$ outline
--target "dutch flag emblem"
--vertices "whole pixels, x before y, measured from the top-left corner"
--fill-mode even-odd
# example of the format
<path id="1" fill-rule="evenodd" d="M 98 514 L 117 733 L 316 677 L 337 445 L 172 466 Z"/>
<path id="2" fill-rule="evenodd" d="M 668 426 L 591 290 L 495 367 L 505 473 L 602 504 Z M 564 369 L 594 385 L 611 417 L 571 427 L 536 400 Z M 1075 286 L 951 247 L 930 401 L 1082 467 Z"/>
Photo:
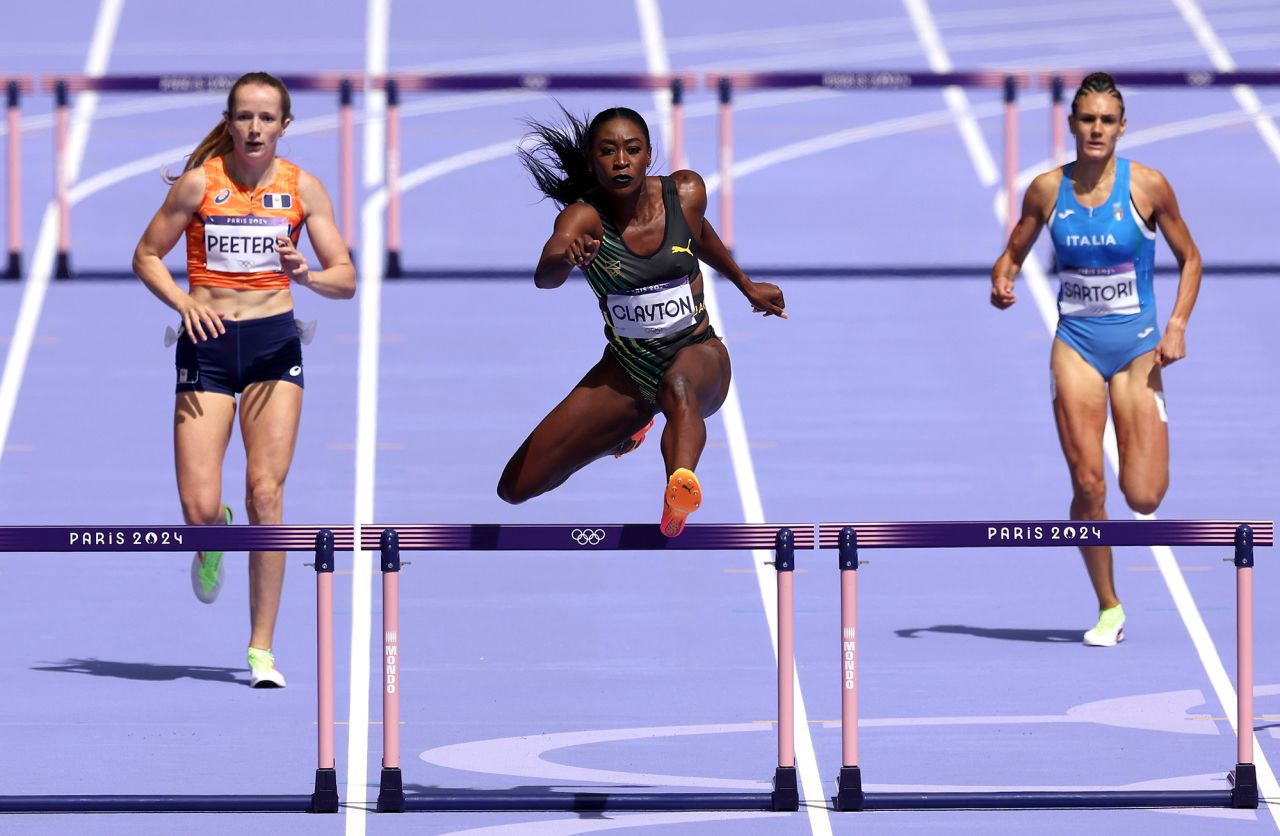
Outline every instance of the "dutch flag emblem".
<path id="1" fill-rule="evenodd" d="M 291 195 L 287 193 L 264 193 L 261 198 L 263 208 L 268 209 L 289 209 L 292 205 Z"/>

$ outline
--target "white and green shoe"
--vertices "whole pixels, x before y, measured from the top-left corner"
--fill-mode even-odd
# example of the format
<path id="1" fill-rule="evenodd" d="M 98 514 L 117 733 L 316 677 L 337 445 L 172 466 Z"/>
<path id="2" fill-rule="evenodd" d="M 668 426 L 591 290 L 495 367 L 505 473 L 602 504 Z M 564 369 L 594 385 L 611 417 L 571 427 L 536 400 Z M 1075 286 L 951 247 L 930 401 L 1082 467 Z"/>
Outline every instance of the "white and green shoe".
<path id="1" fill-rule="evenodd" d="M 250 685 L 254 688 L 286 688 L 286 682 L 283 676 L 275 667 L 273 654 L 271 650 L 249 647 L 247 653 L 248 665 L 250 669 Z"/>
<path id="2" fill-rule="evenodd" d="M 1083 642 L 1086 646 L 1105 647 L 1113 646 L 1124 640 L 1124 630 L 1125 616 L 1121 604 L 1111 608 L 1100 611 L 1099 618 L 1097 625 L 1084 633 Z"/>
<path id="3" fill-rule="evenodd" d="M 224 578 L 223 551 L 205 551 L 195 553 L 191 566 L 191 579 L 194 593 L 201 602 L 211 604 L 216 600 L 221 589 Z M 224 504 L 222 510 L 225 516 L 225 524 L 231 525 L 232 520 L 232 509 Z"/>

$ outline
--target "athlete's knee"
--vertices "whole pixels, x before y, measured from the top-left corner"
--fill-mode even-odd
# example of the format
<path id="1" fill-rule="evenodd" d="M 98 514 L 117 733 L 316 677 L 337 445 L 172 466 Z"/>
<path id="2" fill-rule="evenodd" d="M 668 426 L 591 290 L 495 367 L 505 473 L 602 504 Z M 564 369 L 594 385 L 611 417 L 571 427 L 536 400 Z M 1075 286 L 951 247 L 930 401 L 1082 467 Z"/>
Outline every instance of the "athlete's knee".
<path id="1" fill-rule="evenodd" d="M 673 412 L 696 407 L 697 401 L 696 387 L 694 381 L 686 374 L 672 370 L 664 376 L 658 389 L 658 402 L 664 413 L 669 414 Z"/>
<path id="2" fill-rule="evenodd" d="M 281 517 L 283 501 L 283 482 L 271 476 L 253 476 L 247 482 L 246 506 L 251 518 L 256 521 L 274 521 Z"/>
<path id="3" fill-rule="evenodd" d="M 1073 506 L 1083 512 L 1089 512 L 1090 517 L 1096 517 L 1105 506 L 1106 490 L 1106 483 L 1103 474 L 1090 474 L 1077 475 L 1074 483 Z"/>
<path id="4" fill-rule="evenodd" d="M 191 525 L 203 525 L 216 523 L 221 521 L 222 507 L 220 497 L 210 494 L 197 497 L 185 496 L 181 498 L 182 511 L 185 523 Z"/>
<path id="5" fill-rule="evenodd" d="M 1166 491 L 1162 488 L 1146 486 L 1140 488 L 1128 488 L 1123 491 L 1128 505 L 1134 512 L 1147 515 L 1154 513 L 1158 508 Z"/>

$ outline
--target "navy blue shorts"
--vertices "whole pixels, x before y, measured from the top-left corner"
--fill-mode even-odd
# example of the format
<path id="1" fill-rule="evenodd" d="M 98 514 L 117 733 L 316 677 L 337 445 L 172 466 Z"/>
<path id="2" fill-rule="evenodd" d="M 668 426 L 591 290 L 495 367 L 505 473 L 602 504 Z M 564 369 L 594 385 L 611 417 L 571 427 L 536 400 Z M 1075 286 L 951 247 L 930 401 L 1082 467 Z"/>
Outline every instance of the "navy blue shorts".
<path id="1" fill-rule="evenodd" d="M 240 393 L 252 383 L 282 380 L 304 387 L 301 344 L 294 315 L 292 311 L 269 317 L 238 321 L 224 320 L 225 334 L 194 344 L 183 332 L 176 343 L 175 363 L 177 374 L 176 392 L 214 392 L 232 395 Z"/>

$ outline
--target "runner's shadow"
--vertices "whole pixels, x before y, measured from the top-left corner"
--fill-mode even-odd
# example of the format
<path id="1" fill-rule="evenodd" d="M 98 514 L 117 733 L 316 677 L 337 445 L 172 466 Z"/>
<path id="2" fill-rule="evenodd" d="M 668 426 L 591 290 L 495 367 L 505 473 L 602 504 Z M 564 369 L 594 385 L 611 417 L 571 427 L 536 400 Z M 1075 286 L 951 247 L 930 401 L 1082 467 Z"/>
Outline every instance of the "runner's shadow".
<path id="1" fill-rule="evenodd" d="M 960 625 L 936 625 L 928 628 L 912 628 L 895 630 L 896 635 L 905 638 L 917 638 L 919 633 L 927 632 L 968 635 L 984 638 L 1015 641 L 1050 643 L 1080 643 L 1083 631 L 1079 630 L 1026 629 L 1012 628 L 990 628 Z"/>
<path id="2" fill-rule="evenodd" d="M 141 681 L 172 681 L 180 679 L 188 679 L 242 685 L 248 684 L 247 677 L 239 678 L 235 675 L 243 671 L 235 668 L 175 665 L 163 665 L 91 659 L 68 659 L 61 663 L 31 667 L 32 670 L 51 672 L 73 673 Z"/>

